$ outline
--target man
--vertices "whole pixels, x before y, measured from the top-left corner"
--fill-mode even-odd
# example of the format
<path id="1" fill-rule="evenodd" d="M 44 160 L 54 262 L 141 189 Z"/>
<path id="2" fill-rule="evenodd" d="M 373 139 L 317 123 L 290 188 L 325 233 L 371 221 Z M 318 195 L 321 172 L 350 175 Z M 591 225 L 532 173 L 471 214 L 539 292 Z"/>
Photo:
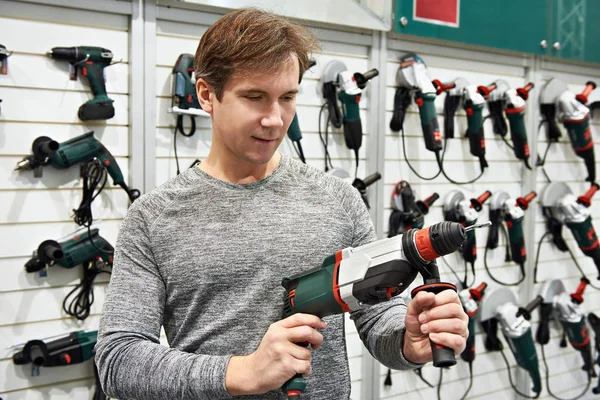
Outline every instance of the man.
<path id="1" fill-rule="evenodd" d="M 248 399 L 285 399 L 280 387 L 297 372 L 307 377 L 308 385 L 302 399 L 348 399 L 350 388 L 343 315 L 320 318 L 303 313 L 281 320 L 284 293 L 280 280 L 320 265 L 325 257 L 342 248 L 361 245 L 376 239 L 370 218 L 358 192 L 347 183 L 276 152 L 295 114 L 295 100 L 300 80 L 311 60 L 309 54 L 319 48 L 311 32 L 283 18 L 254 9 L 234 11 L 221 18 L 202 36 L 196 56 L 195 71 L 200 105 L 212 118 L 212 146 L 206 160 L 137 200 L 129 210 L 118 237 L 113 272 L 101 320 L 96 358 L 103 389 L 112 397 L 132 399 L 220 399 L 238 395 Z M 415 368 L 432 359 L 429 339 L 460 352 L 464 349 L 468 322 L 455 293 L 446 291 L 438 295 L 420 293 L 407 307 L 399 296 L 386 303 L 352 313 L 362 341 L 376 358 L 393 369 Z M 159 345 L 160 326 L 164 326 L 170 348 Z M 295 343 L 310 343 L 312 351 Z"/>

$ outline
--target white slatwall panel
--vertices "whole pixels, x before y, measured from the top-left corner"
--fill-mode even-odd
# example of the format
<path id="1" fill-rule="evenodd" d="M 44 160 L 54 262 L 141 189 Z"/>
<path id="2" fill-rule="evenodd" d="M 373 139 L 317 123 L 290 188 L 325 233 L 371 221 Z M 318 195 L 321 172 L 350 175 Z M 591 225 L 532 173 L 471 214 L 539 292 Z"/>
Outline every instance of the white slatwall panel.
<path id="1" fill-rule="evenodd" d="M 5 244 L 0 249 L 0 309 L 0 397 L 6 399 L 89 398 L 94 389 L 92 362 L 58 368 L 42 368 L 39 376 L 31 377 L 31 366 L 17 366 L 12 363 L 13 350 L 5 348 L 15 344 L 81 329 L 96 330 L 108 279 L 105 275 L 98 278 L 91 316 L 82 323 L 66 316 L 61 307 L 63 298 L 80 281 L 81 266 L 70 270 L 59 267 L 49 268 L 47 277 L 25 273 L 23 266 L 40 243 L 47 239 L 58 239 L 78 228 L 72 221 L 72 209 L 78 207 L 81 200 L 81 183 L 78 167 L 60 171 L 47 166 L 42 178 L 34 178 L 31 171 L 19 173 L 13 170 L 17 162 L 30 153 L 31 144 L 36 137 L 44 135 L 61 142 L 92 130 L 96 136 L 116 158 L 127 180 L 129 174 L 128 161 L 129 25 L 127 16 L 8 1 L 1 1 L 0 6 L 0 42 L 15 53 L 9 58 L 8 75 L 0 75 L 0 97 L 3 101 L 0 122 L 0 242 Z M 67 63 L 53 61 L 44 54 L 53 47 L 79 45 L 101 46 L 112 50 L 116 61 L 124 62 L 106 69 L 106 85 L 109 97 L 114 100 L 115 117 L 106 121 L 84 123 L 77 118 L 78 107 L 91 97 L 91 92 L 81 78 L 76 81 L 69 80 Z M 109 185 L 94 203 L 93 210 L 95 220 L 99 221 L 100 234 L 114 245 L 120 223 L 128 208 L 128 200 L 124 191 L 112 187 L 109 177 Z"/>
<path id="2" fill-rule="evenodd" d="M 157 136 L 156 159 L 156 185 L 160 185 L 176 175 L 176 165 L 173 148 L 175 117 L 167 112 L 171 102 L 171 70 L 179 54 L 184 53 L 194 54 L 201 36 L 218 16 L 213 14 L 197 13 L 198 19 L 192 19 L 205 23 L 196 25 L 166 20 L 160 20 L 160 9 L 157 24 L 156 120 Z M 302 136 L 302 146 L 308 163 L 320 169 L 324 168 L 324 150 L 319 137 L 319 111 L 323 101 L 320 92 L 320 78 L 323 67 L 331 60 L 338 60 L 345 63 L 350 72 L 366 72 L 369 68 L 369 47 L 362 44 L 352 44 L 333 40 L 327 34 L 319 33 L 324 53 L 316 55 L 317 65 L 307 72 L 300 86 L 300 92 L 297 99 L 297 110 Z M 205 118 L 196 118 L 197 130 L 195 135 L 189 138 L 177 135 L 177 148 L 181 171 L 185 169 L 196 159 L 204 159 L 209 153 L 211 141 L 211 129 L 210 120 Z M 346 316 L 347 345 L 352 384 L 352 399 L 359 400 L 361 392 L 361 373 L 363 345 L 357 333 L 353 322 Z M 342 130 L 332 130 L 330 126 L 329 150 L 334 167 L 344 168 L 351 176 L 354 172 L 354 153 L 345 146 Z M 369 88 L 363 96 L 360 104 L 363 129 L 365 135 L 361 149 L 358 175 L 361 179 L 372 172 L 366 172 L 366 155 L 370 144 L 369 123 L 367 115 L 368 99 L 371 94 Z M 279 149 L 283 153 L 298 158 L 290 141 L 286 138 Z M 184 126 L 189 127 L 189 121 L 186 117 Z M 320 128 L 325 128 L 324 117 Z"/>
<path id="3" fill-rule="evenodd" d="M 441 175 L 432 181 L 421 180 L 409 168 L 404 158 L 402 136 L 389 130 L 389 122 L 392 115 L 396 73 L 399 65 L 398 60 L 406 53 L 399 50 L 390 50 L 388 54 L 386 92 L 385 173 L 383 204 L 384 210 L 384 232 L 388 232 L 388 219 L 391 212 L 390 199 L 396 183 L 401 180 L 407 180 L 411 185 L 418 199 L 423 199 L 436 192 L 441 196 L 425 218 L 425 225 L 443 221 L 442 202 L 450 190 L 461 189 L 467 198 L 477 197 L 486 190 L 494 192 L 503 190 L 515 197 L 522 195 L 523 177 L 523 165 L 514 156 L 512 152 L 498 136 L 494 137 L 491 121 L 487 119 L 484 125 L 486 144 L 486 158 L 490 166 L 479 180 L 473 184 L 456 186 Z M 456 58 L 436 56 L 435 47 L 431 46 L 426 53 L 419 53 L 427 65 L 430 78 L 446 82 L 462 76 L 474 85 L 486 85 L 499 78 L 504 79 L 513 87 L 524 86 L 524 68 L 517 65 L 499 65 Z M 505 365 L 500 354 L 486 351 L 483 345 L 484 336 L 479 326 L 476 338 L 476 358 L 474 362 L 474 380 L 468 398 L 512 399 L 515 395 L 510 386 Z M 479 161 L 469 153 L 468 140 L 463 137 L 467 126 L 465 111 L 459 108 L 455 118 L 455 138 L 449 140 L 444 163 L 444 168 L 449 176 L 456 181 L 468 181 L 480 173 Z M 423 368 L 423 374 L 436 388 L 429 388 L 412 371 L 392 371 L 392 387 L 383 385 L 387 368 L 381 368 L 380 399 L 416 399 L 435 398 L 439 371 L 430 364 Z M 408 158 L 412 166 L 424 177 L 432 176 L 439 171 L 434 155 L 425 148 L 417 106 L 412 102 L 405 119 L 405 139 Z M 443 399 L 459 399 L 469 385 L 469 366 L 458 357 L 458 365 L 444 371 L 441 394 Z M 504 261 L 504 249 L 500 245 L 500 250 L 490 251 L 488 255 L 488 264 L 495 277 L 512 282 L 517 278 L 518 267 Z M 483 265 L 483 259 L 487 234 L 485 228 L 476 231 L 478 256 L 476 263 L 476 284 L 485 281 L 490 289 L 499 286 L 488 278 Z M 461 278 L 464 270 L 464 261 L 458 253 L 446 257 L 447 262 L 455 269 Z M 439 123 L 443 135 L 443 112 L 444 94 L 437 97 L 435 104 Z M 443 279 L 457 282 L 443 262 L 438 262 Z M 488 220 L 488 207 L 484 206 L 478 220 L 483 221 Z M 400 50 L 403 45 L 392 43 L 391 48 Z M 511 365 L 516 365 L 513 356 L 508 355 Z M 419 276 L 413 286 L 422 283 Z M 473 279 L 469 271 L 469 283 Z"/>
<path id="4" fill-rule="evenodd" d="M 563 398 L 571 398 L 582 392 L 586 381 L 585 373 L 580 369 L 582 362 L 580 355 L 570 346 L 563 348 L 558 347 L 559 331 L 552 329 L 552 334 L 557 337 L 552 339 L 546 347 L 550 374 L 550 388 L 553 393 Z M 565 128 L 559 124 L 562 134 L 559 144 L 552 145 L 547 157 L 546 169 L 552 182 L 566 182 L 576 196 L 583 194 L 589 187 L 589 183 L 584 182 L 587 172 L 582 159 L 576 156 L 572 149 Z M 547 280 L 561 279 L 567 291 L 571 294 L 577 287 L 581 275 L 568 253 L 561 253 L 547 237 L 542 246 L 537 280 L 539 284 L 535 285 L 536 294 Z M 568 72 L 566 67 L 562 72 L 542 70 L 541 79 L 544 83 L 552 77 L 563 79 L 569 86 L 569 90 L 575 93 L 580 93 L 588 80 L 600 82 L 600 70 L 591 76 Z M 596 278 L 599 274 L 592 260 L 583 255 L 569 229 L 564 227 L 563 236 L 586 275 L 594 285 L 600 286 L 600 282 Z M 581 309 L 586 315 L 590 312 L 600 314 L 600 292 L 588 286 Z M 536 214 L 535 237 L 537 242 L 546 231 L 541 207 L 537 207 Z M 596 229 L 600 221 L 600 204 L 597 196 L 592 199 L 592 219 Z M 592 121 L 592 131 L 596 141 L 595 152 L 599 154 L 598 140 L 600 133 L 600 122 L 596 114 L 596 120 Z M 537 174 L 537 190 L 540 194 L 546 186 L 546 181 L 542 173 Z M 538 152 L 546 149 L 545 131 L 541 131 Z M 551 399 L 545 388 L 540 399 Z M 595 395 L 588 391 L 583 399 L 593 399 Z M 592 388 L 598 383 L 595 378 L 592 382 Z M 538 355 L 542 355 L 538 344 Z M 596 170 L 600 171 L 597 161 Z M 539 315 L 535 315 L 537 321 Z"/>

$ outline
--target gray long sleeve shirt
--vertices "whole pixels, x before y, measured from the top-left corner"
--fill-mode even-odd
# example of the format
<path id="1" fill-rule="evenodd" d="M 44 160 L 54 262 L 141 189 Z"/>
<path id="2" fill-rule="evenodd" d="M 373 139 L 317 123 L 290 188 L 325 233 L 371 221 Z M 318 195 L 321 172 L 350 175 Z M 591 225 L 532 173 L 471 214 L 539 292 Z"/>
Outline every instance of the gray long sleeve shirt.
<path id="1" fill-rule="evenodd" d="M 101 319 L 95 355 L 103 388 L 109 396 L 124 399 L 231 399 L 225 387 L 225 372 L 231 355 L 248 355 L 256 350 L 270 324 L 281 319 L 284 293 L 280 280 L 321 265 L 326 257 L 343 248 L 365 244 L 376 239 L 370 217 L 357 190 L 342 180 L 283 156 L 275 171 L 263 180 L 247 184 L 232 184 L 215 179 L 198 168 L 191 168 L 136 201 L 128 212 L 118 236 L 113 272 Z M 325 342 L 313 353 L 312 368 L 302 400 L 347 399 L 351 393 L 342 314 L 324 318 L 328 325 L 322 332 Z M 403 369 L 418 367 L 402 358 L 402 344 L 406 306 L 399 296 L 387 302 L 351 314 L 363 343 L 375 357 L 390 368 Z M 285 399 L 282 390 L 276 390 L 262 395 L 240 397 L 248 399 Z M 164 326 L 170 348 L 159 344 L 160 326 Z"/>

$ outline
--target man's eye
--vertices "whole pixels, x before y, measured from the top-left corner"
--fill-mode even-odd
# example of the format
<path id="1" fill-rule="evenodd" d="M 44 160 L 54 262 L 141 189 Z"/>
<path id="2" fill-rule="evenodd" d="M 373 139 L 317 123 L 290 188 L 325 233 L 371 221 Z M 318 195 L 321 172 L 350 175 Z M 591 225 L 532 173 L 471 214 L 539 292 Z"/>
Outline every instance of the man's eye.
<path id="1" fill-rule="evenodd" d="M 282 98 L 284 99 L 283 100 L 287 102 L 293 101 L 296 98 L 293 96 L 286 96 Z"/>
<path id="2" fill-rule="evenodd" d="M 259 96 L 246 96 L 247 99 L 253 101 L 257 101 L 261 100 L 261 97 Z"/>

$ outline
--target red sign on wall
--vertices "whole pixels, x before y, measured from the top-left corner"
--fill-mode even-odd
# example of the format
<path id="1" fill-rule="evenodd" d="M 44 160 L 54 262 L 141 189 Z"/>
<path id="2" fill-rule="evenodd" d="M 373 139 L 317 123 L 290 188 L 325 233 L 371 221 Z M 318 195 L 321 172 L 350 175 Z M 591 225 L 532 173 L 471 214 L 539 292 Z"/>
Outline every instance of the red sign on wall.
<path id="1" fill-rule="evenodd" d="M 435 24 L 443 25 L 453 27 L 459 27 L 459 20 L 460 0 L 414 0 L 413 9 L 414 11 L 413 20 Z"/>

